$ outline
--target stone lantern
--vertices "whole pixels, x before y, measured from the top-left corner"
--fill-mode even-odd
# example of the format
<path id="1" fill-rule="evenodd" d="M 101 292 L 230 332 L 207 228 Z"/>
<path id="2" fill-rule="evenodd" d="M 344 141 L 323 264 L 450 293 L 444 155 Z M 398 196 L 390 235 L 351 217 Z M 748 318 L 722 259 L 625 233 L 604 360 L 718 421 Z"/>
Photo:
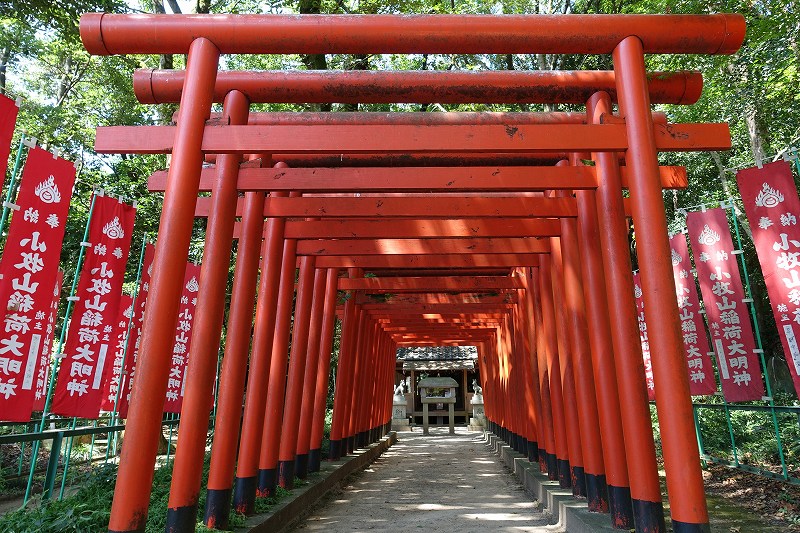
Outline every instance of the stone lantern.
<path id="1" fill-rule="evenodd" d="M 448 404 L 449 424 L 449 430 L 450 434 L 455 434 L 454 425 L 454 406 L 456 402 L 456 391 L 458 384 L 453 378 L 447 377 L 428 377 L 420 380 L 417 386 L 420 392 L 421 401 L 423 405 L 423 434 L 428 435 L 428 423 L 429 404 Z"/>

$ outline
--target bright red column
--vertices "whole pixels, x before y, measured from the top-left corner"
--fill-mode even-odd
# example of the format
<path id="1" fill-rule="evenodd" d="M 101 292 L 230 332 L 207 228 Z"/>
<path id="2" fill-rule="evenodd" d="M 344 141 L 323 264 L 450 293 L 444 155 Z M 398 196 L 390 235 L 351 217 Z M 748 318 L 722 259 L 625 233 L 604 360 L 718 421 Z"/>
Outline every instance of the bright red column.
<path id="1" fill-rule="evenodd" d="M 315 269 L 310 324 L 308 339 L 308 349 L 303 386 L 302 402 L 296 449 L 295 474 L 299 479 L 306 479 L 308 471 L 308 457 L 312 427 L 319 360 L 322 354 L 320 347 L 320 339 L 324 320 L 323 313 L 324 309 L 327 269 Z"/>
<path id="2" fill-rule="evenodd" d="M 255 314 L 252 349 L 247 380 L 246 393 L 233 496 L 234 507 L 238 512 L 249 515 L 254 512 L 256 492 L 258 460 L 260 451 L 270 367 L 283 253 L 285 218 L 272 218 L 267 221 L 266 236 L 261 267 L 261 275 Z M 272 192 L 269 197 L 286 197 L 285 193 Z M 282 163 L 277 163 L 275 167 L 286 166 Z"/>
<path id="3" fill-rule="evenodd" d="M 595 512 L 608 512 L 608 505 L 602 444 L 600 438 L 592 359 L 589 343 L 581 269 L 582 257 L 578 244 L 576 219 L 561 218 L 561 240 L 563 256 L 563 269 L 564 301 L 568 318 L 570 350 L 573 362 L 573 374 L 584 467 L 584 473 L 589 510 Z M 562 191 L 562 195 L 568 194 Z"/>
<path id="4" fill-rule="evenodd" d="M 344 310 L 339 357 L 336 373 L 333 414 L 330 438 L 330 459 L 336 461 L 343 455 L 347 455 L 345 428 L 347 412 L 349 408 L 349 391 L 352 386 L 353 375 L 352 371 L 355 352 L 351 347 L 354 343 L 354 338 L 357 333 L 357 323 L 358 317 L 356 312 L 355 293 L 351 292 L 344 306 Z M 353 277 L 359 277 L 361 273 L 354 269 L 349 269 L 348 276 Z"/>
<path id="5" fill-rule="evenodd" d="M 617 155 L 613 153 L 593 153 L 598 174 L 597 207 L 601 248 L 610 316 L 615 318 L 609 323 L 615 357 L 621 416 L 625 445 L 626 460 L 628 471 L 636 474 L 629 476 L 635 527 L 660 532 L 665 530 L 661 493 L 645 378 L 633 290 L 628 230 L 623 202 L 620 172 Z M 590 99 L 594 104 L 590 111 L 593 123 L 599 121 L 601 113 L 611 113 L 611 103 L 608 95 L 601 93 Z"/>
<path id="6" fill-rule="evenodd" d="M 303 256 L 300 260 L 300 269 L 293 325 L 291 349 L 284 405 L 278 460 L 278 481 L 281 487 L 291 489 L 294 485 L 296 451 L 301 408 L 303 399 L 303 388 L 309 344 L 310 321 L 314 290 L 315 256 Z"/>
<path id="7" fill-rule="evenodd" d="M 269 381 L 267 389 L 267 397 L 258 466 L 258 482 L 256 492 L 258 497 L 266 497 L 272 495 L 277 485 L 277 472 L 287 375 L 289 340 L 291 329 L 294 289 L 297 241 L 293 239 L 284 239 L 278 302 L 270 362 Z"/>
<path id="8" fill-rule="evenodd" d="M 212 446 L 204 522 L 210 528 L 227 528 L 231 501 L 235 462 L 242 415 L 242 405 L 253 321 L 259 260 L 264 224 L 263 212 L 265 195 L 260 191 L 245 192 L 245 204 L 242 219 L 242 233 L 239 239 L 224 354 L 220 371 L 217 411 Z"/>
<path id="9" fill-rule="evenodd" d="M 582 267 L 592 360 L 598 407 L 598 419 L 600 427 L 608 492 L 608 501 L 613 527 L 621 529 L 631 529 L 634 524 L 627 465 L 625 459 L 625 448 L 620 411 L 620 405 L 611 335 L 611 328 L 601 252 L 597 245 L 601 241 L 598 225 L 595 191 L 576 191 L 578 210 L 579 241 L 582 252 Z"/>
<path id="10" fill-rule="evenodd" d="M 546 372 L 548 383 L 551 408 L 555 448 L 553 452 L 556 458 L 555 471 L 548 466 L 548 474 L 551 479 L 559 479 L 561 486 L 565 488 L 572 486 L 571 480 L 570 459 L 565 422 L 561 380 L 559 345 L 557 338 L 553 290 L 552 270 L 550 257 L 540 259 L 540 292 L 543 321 L 543 330 L 547 341 L 546 358 Z"/>
<path id="11" fill-rule="evenodd" d="M 652 358 L 656 398 L 673 528 L 680 533 L 710 531 L 698 446 L 694 433 L 694 421 L 689 388 L 687 363 L 684 354 L 678 309 L 675 303 L 671 255 L 659 171 L 642 43 L 638 37 L 627 37 L 614 49 L 613 56 L 620 111 L 625 118 L 628 141 L 625 164 L 631 171 L 630 189 L 644 302 L 650 316 L 656 317 L 648 331 L 654 348 Z"/>
<path id="12" fill-rule="evenodd" d="M 108 529 L 112 532 L 143 531 L 146 523 L 155 462 L 170 364 L 183 277 L 191 235 L 203 156 L 201 148 L 206 118 L 210 110 L 220 50 L 205 38 L 197 38 L 190 45 L 186 71 L 186 80 L 178 113 L 179 121 L 175 136 L 163 207 L 164 216 L 160 222 L 150 287 L 153 294 L 159 295 L 148 308 L 143 327 L 142 342 L 135 384 L 133 389 Z"/>
<path id="13" fill-rule="evenodd" d="M 321 445 L 324 433 L 324 427 L 327 405 L 332 342 L 334 335 L 336 316 L 338 269 L 327 269 L 322 329 L 320 337 L 319 350 L 319 360 L 316 380 L 312 427 L 309 443 L 308 472 L 315 472 L 319 471 L 321 460 Z"/>
<path id="14" fill-rule="evenodd" d="M 532 409 L 534 427 L 533 442 L 529 443 L 528 457 L 531 462 L 538 462 L 542 465 L 542 458 L 539 452 L 544 443 L 543 399 L 541 395 L 538 371 L 538 357 L 539 335 L 536 324 L 538 319 L 536 311 L 535 290 L 532 280 L 531 268 L 525 268 L 522 273 L 522 279 L 525 286 L 524 294 L 525 304 L 524 316 L 528 342 L 525 355 L 527 360 L 528 370 L 528 382 L 533 400 Z"/>
<path id="15" fill-rule="evenodd" d="M 237 199 L 237 180 L 241 157 L 236 154 L 220 154 L 217 159 L 217 178 L 212 191 L 212 204 L 207 226 L 192 337 L 192 347 L 186 369 L 184 395 L 181 410 L 181 421 L 178 431 L 178 446 L 175 453 L 167 515 L 167 531 L 183 531 L 195 528 L 198 500 L 210 413 L 213 405 L 213 392 L 224 313 L 228 273 L 230 264 Z M 246 124 L 249 112 L 249 100 L 239 91 L 231 91 L 225 98 L 223 117 L 233 124 Z"/>
<path id="16" fill-rule="evenodd" d="M 367 319 L 367 313 L 359 308 L 357 311 L 358 318 L 357 325 L 357 339 L 354 345 L 354 353 L 353 379 L 348 401 L 348 405 L 346 431 L 344 437 L 346 439 L 347 453 L 350 454 L 357 448 L 356 443 L 356 437 L 358 412 L 358 408 L 363 398 L 362 394 L 364 383 L 362 376 L 366 358 L 365 355 L 366 351 L 364 348 L 367 331 L 366 325 Z"/>
<path id="17" fill-rule="evenodd" d="M 556 457 L 556 449 L 555 432 L 553 424 L 553 410 L 550 398 L 550 380 L 547 368 L 548 354 L 547 356 L 548 344 L 547 335 L 544 324 L 544 314 L 542 310 L 542 300 L 541 291 L 542 283 L 539 267 L 530 268 L 530 275 L 528 284 L 532 292 L 534 313 L 536 317 L 536 366 L 538 371 L 539 385 L 539 396 L 541 400 L 541 436 L 538 444 L 542 447 L 539 452 L 539 465 L 543 473 L 547 471 L 547 477 L 552 480 L 558 479 L 558 463 Z"/>

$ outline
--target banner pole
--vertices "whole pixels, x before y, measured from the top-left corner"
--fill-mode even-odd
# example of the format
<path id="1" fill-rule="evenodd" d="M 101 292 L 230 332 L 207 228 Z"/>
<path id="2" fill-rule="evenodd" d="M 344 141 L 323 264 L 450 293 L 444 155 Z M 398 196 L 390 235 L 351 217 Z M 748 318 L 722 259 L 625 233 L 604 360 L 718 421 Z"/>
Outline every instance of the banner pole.
<path id="1" fill-rule="evenodd" d="M 0 218 L 0 237 L 2 237 L 9 214 L 11 201 L 14 195 L 17 184 L 17 178 L 20 169 L 23 150 L 24 146 L 30 146 L 26 141 L 26 137 L 24 133 L 22 133 L 20 139 L 15 159 L 15 163 L 11 175 L 5 201 L 3 205 L 2 215 Z M 31 145 L 35 147 L 36 139 L 32 138 Z"/>
<path id="2" fill-rule="evenodd" d="M 95 204 L 95 198 L 103 193 L 94 192 L 92 198 L 89 210 L 88 217 L 71 287 L 68 299 L 56 354 L 51 363 L 51 371 L 41 421 L 38 432 L 43 432 L 47 420 L 48 408 L 52 397 L 52 393 L 58 368 L 58 362 L 63 356 L 62 352 L 64 344 L 71 312 L 73 300 L 84 257 L 90 226 Z M 41 441 L 34 441 L 32 452 L 31 465 L 23 504 L 26 504 L 30 496 L 37 459 L 38 450 Z"/>
<path id="3" fill-rule="evenodd" d="M 741 268 L 744 274 L 744 284 L 750 311 L 754 325 L 754 332 L 756 341 L 759 351 L 759 356 L 765 380 L 765 386 L 776 439 L 777 450 L 780 458 L 783 479 L 788 480 L 789 476 L 784 453 L 780 430 L 777 418 L 772 388 L 765 359 L 759 326 L 756 314 L 749 276 L 744 259 L 744 253 L 740 253 L 740 260 Z M 732 217 L 737 243 L 738 250 L 743 250 L 742 241 L 737 218 L 734 213 Z M 733 199 L 729 199 L 729 208 L 734 211 L 735 207 Z"/>
<path id="4" fill-rule="evenodd" d="M 135 313 L 136 315 L 136 300 L 139 293 L 139 285 L 141 280 L 143 260 L 147 243 L 147 233 L 144 233 L 137 270 L 136 282 L 134 286 L 132 309 L 125 335 L 120 372 L 120 379 L 115 396 L 114 407 L 112 413 L 110 426 L 115 426 L 117 421 L 119 401 L 123 385 L 123 378 L 125 375 L 125 367 L 128 351 L 130 335 L 132 329 Z M 111 437 L 110 433 L 106 451 L 106 462 L 108 462 Z M 114 432 L 114 455 L 116 455 L 117 441 L 117 432 Z"/>

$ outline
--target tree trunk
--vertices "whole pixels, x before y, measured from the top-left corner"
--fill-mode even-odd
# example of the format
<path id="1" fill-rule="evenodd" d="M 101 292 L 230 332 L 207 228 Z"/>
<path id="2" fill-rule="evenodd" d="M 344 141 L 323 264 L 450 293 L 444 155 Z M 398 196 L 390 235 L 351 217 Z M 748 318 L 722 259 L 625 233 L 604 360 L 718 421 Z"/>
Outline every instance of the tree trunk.
<path id="1" fill-rule="evenodd" d="M 756 106 L 747 106 L 745 110 L 745 118 L 748 130 L 748 134 L 755 163 L 760 167 L 763 163 L 766 156 L 764 148 L 764 139 L 765 133 L 758 120 Z"/>
<path id="2" fill-rule="evenodd" d="M 0 49 L 0 94 L 6 95 L 6 76 L 7 66 L 10 59 L 11 54 L 11 50 L 8 46 Z"/>

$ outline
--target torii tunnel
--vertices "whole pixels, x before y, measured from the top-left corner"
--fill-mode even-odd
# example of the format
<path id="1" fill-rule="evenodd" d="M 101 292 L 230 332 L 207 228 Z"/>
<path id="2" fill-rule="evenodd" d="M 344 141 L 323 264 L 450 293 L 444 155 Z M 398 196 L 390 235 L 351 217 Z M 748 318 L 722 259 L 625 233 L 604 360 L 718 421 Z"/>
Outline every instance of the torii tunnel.
<path id="1" fill-rule="evenodd" d="M 396 16 L 150 15 L 87 14 L 81 19 L 81 37 L 91 54 L 188 54 L 185 72 L 145 71 L 134 76 L 135 92 L 143 102 L 180 102 L 174 126 L 99 127 L 95 149 L 101 153 L 171 153 L 170 169 L 150 177 L 150 189 L 165 191 L 142 342 L 108 531 L 144 531 L 159 436 L 166 389 L 183 273 L 195 217 L 209 217 L 199 295 L 169 503 L 168 531 L 194 531 L 233 239 L 239 238 L 211 455 L 206 524 L 225 525 L 231 500 L 237 510 L 252 514 L 255 498 L 318 469 L 334 319 L 341 312 L 343 328 L 334 399 L 330 454 L 335 459 L 386 434 L 390 420 L 396 349 L 401 346 L 476 345 L 489 429 L 586 502 L 592 511 L 609 513 L 614 527 L 645 532 L 666 531 L 633 295 L 627 216 L 633 220 L 649 328 L 655 389 L 673 531 L 708 532 L 709 524 L 673 282 L 662 190 L 688 186 L 685 168 L 659 166 L 658 152 L 729 149 L 730 137 L 726 123 L 674 124 L 650 108 L 654 103 L 693 104 L 699 97 L 703 79 L 697 72 L 647 73 L 643 54 L 732 54 L 742 44 L 746 25 L 739 15 Z M 220 54 L 336 54 L 612 54 L 614 71 L 536 72 L 219 72 Z M 265 102 L 326 103 L 565 103 L 586 105 L 583 112 L 519 113 L 250 113 L 250 104 Z M 210 114 L 213 102 L 223 102 L 223 115 Z M 351 294 L 337 310 L 337 290 Z"/>

